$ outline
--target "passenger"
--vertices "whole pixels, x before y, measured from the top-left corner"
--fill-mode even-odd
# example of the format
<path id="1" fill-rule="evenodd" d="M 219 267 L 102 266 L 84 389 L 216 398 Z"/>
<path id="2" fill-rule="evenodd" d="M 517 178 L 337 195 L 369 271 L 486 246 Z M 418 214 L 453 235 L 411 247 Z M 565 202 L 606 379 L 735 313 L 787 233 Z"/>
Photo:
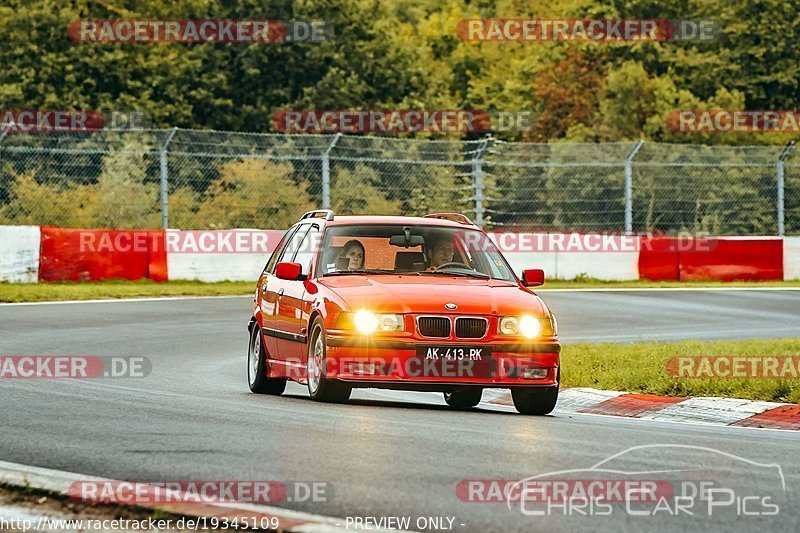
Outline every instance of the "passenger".
<path id="1" fill-rule="evenodd" d="M 363 269 L 365 260 L 365 249 L 362 243 L 357 240 L 350 240 L 344 244 L 340 255 L 337 261 L 337 268 L 344 270 L 351 271 Z"/>

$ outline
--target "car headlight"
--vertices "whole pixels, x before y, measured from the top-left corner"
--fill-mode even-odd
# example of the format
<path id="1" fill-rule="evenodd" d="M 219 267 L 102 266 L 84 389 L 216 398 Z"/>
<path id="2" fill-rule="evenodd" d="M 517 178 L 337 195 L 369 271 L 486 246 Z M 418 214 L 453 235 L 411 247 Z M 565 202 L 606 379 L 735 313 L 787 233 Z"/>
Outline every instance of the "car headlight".
<path id="1" fill-rule="evenodd" d="M 538 336 L 541 330 L 541 324 L 539 320 L 529 315 L 525 315 L 520 318 L 519 323 L 519 327 L 520 333 L 524 336 L 528 338 L 533 338 Z"/>
<path id="2" fill-rule="evenodd" d="M 358 310 L 353 317 L 353 324 L 358 331 L 363 334 L 371 334 L 376 331 L 389 332 L 404 331 L 404 324 L 403 315 L 399 314 L 376 314 L 366 310 Z"/>
<path id="3" fill-rule="evenodd" d="M 504 317 L 500 319 L 499 326 L 499 330 L 500 334 L 514 336 L 520 335 L 529 338 L 537 337 L 540 333 L 542 329 L 540 319 L 529 315 L 524 315 L 520 317 Z"/>
<path id="4" fill-rule="evenodd" d="M 379 314 L 378 317 L 379 324 L 378 329 L 382 331 L 392 332 L 397 331 L 404 331 L 404 322 L 403 315 L 397 314 Z"/>

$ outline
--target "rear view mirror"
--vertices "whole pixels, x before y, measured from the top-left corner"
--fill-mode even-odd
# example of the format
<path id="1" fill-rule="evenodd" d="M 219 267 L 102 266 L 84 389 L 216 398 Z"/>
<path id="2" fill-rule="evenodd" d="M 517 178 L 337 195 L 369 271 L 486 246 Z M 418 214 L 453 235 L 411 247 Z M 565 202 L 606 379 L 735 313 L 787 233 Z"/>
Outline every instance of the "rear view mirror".
<path id="1" fill-rule="evenodd" d="M 399 235 L 392 235 L 389 241 L 391 245 L 406 248 L 421 246 L 424 244 L 424 238 L 420 235 L 410 235 L 403 234 Z"/>
<path id="2" fill-rule="evenodd" d="M 522 285 L 529 287 L 536 286 L 540 286 L 544 284 L 545 275 L 543 269 L 527 269 L 522 271 Z"/>

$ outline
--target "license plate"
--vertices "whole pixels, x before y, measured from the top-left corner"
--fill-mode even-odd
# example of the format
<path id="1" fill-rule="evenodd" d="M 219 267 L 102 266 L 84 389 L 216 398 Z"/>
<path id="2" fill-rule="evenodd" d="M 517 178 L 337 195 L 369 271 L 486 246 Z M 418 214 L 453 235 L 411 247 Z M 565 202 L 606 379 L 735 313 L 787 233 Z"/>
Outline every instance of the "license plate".
<path id="1" fill-rule="evenodd" d="M 493 376 L 493 370 L 491 352 L 491 346 L 450 346 L 428 346 L 418 347 L 416 353 L 419 364 L 419 375 L 427 377 L 441 377 L 485 378 Z"/>

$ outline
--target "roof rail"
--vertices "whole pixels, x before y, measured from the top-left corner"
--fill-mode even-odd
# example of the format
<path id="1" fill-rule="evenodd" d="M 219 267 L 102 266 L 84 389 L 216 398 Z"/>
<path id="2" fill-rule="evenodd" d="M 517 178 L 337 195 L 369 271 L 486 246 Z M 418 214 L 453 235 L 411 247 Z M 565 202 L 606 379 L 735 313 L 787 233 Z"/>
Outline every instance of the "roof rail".
<path id="1" fill-rule="evenodd" d="M 454 221 L 462 224 L 471 225 L 475 225 L 468 217 L 463 214 L 459 213 L 432 213 L 424 216 L 424 218 L 434 218 Z"/>
<path id="2" fill-rule="evenodd" d="M 306 212 L 301 216 L 300 221 L 308 218 L 323 218 L 328 221 L 334 220 L 334 211 L 330 209 L 319 209 Z"/>

